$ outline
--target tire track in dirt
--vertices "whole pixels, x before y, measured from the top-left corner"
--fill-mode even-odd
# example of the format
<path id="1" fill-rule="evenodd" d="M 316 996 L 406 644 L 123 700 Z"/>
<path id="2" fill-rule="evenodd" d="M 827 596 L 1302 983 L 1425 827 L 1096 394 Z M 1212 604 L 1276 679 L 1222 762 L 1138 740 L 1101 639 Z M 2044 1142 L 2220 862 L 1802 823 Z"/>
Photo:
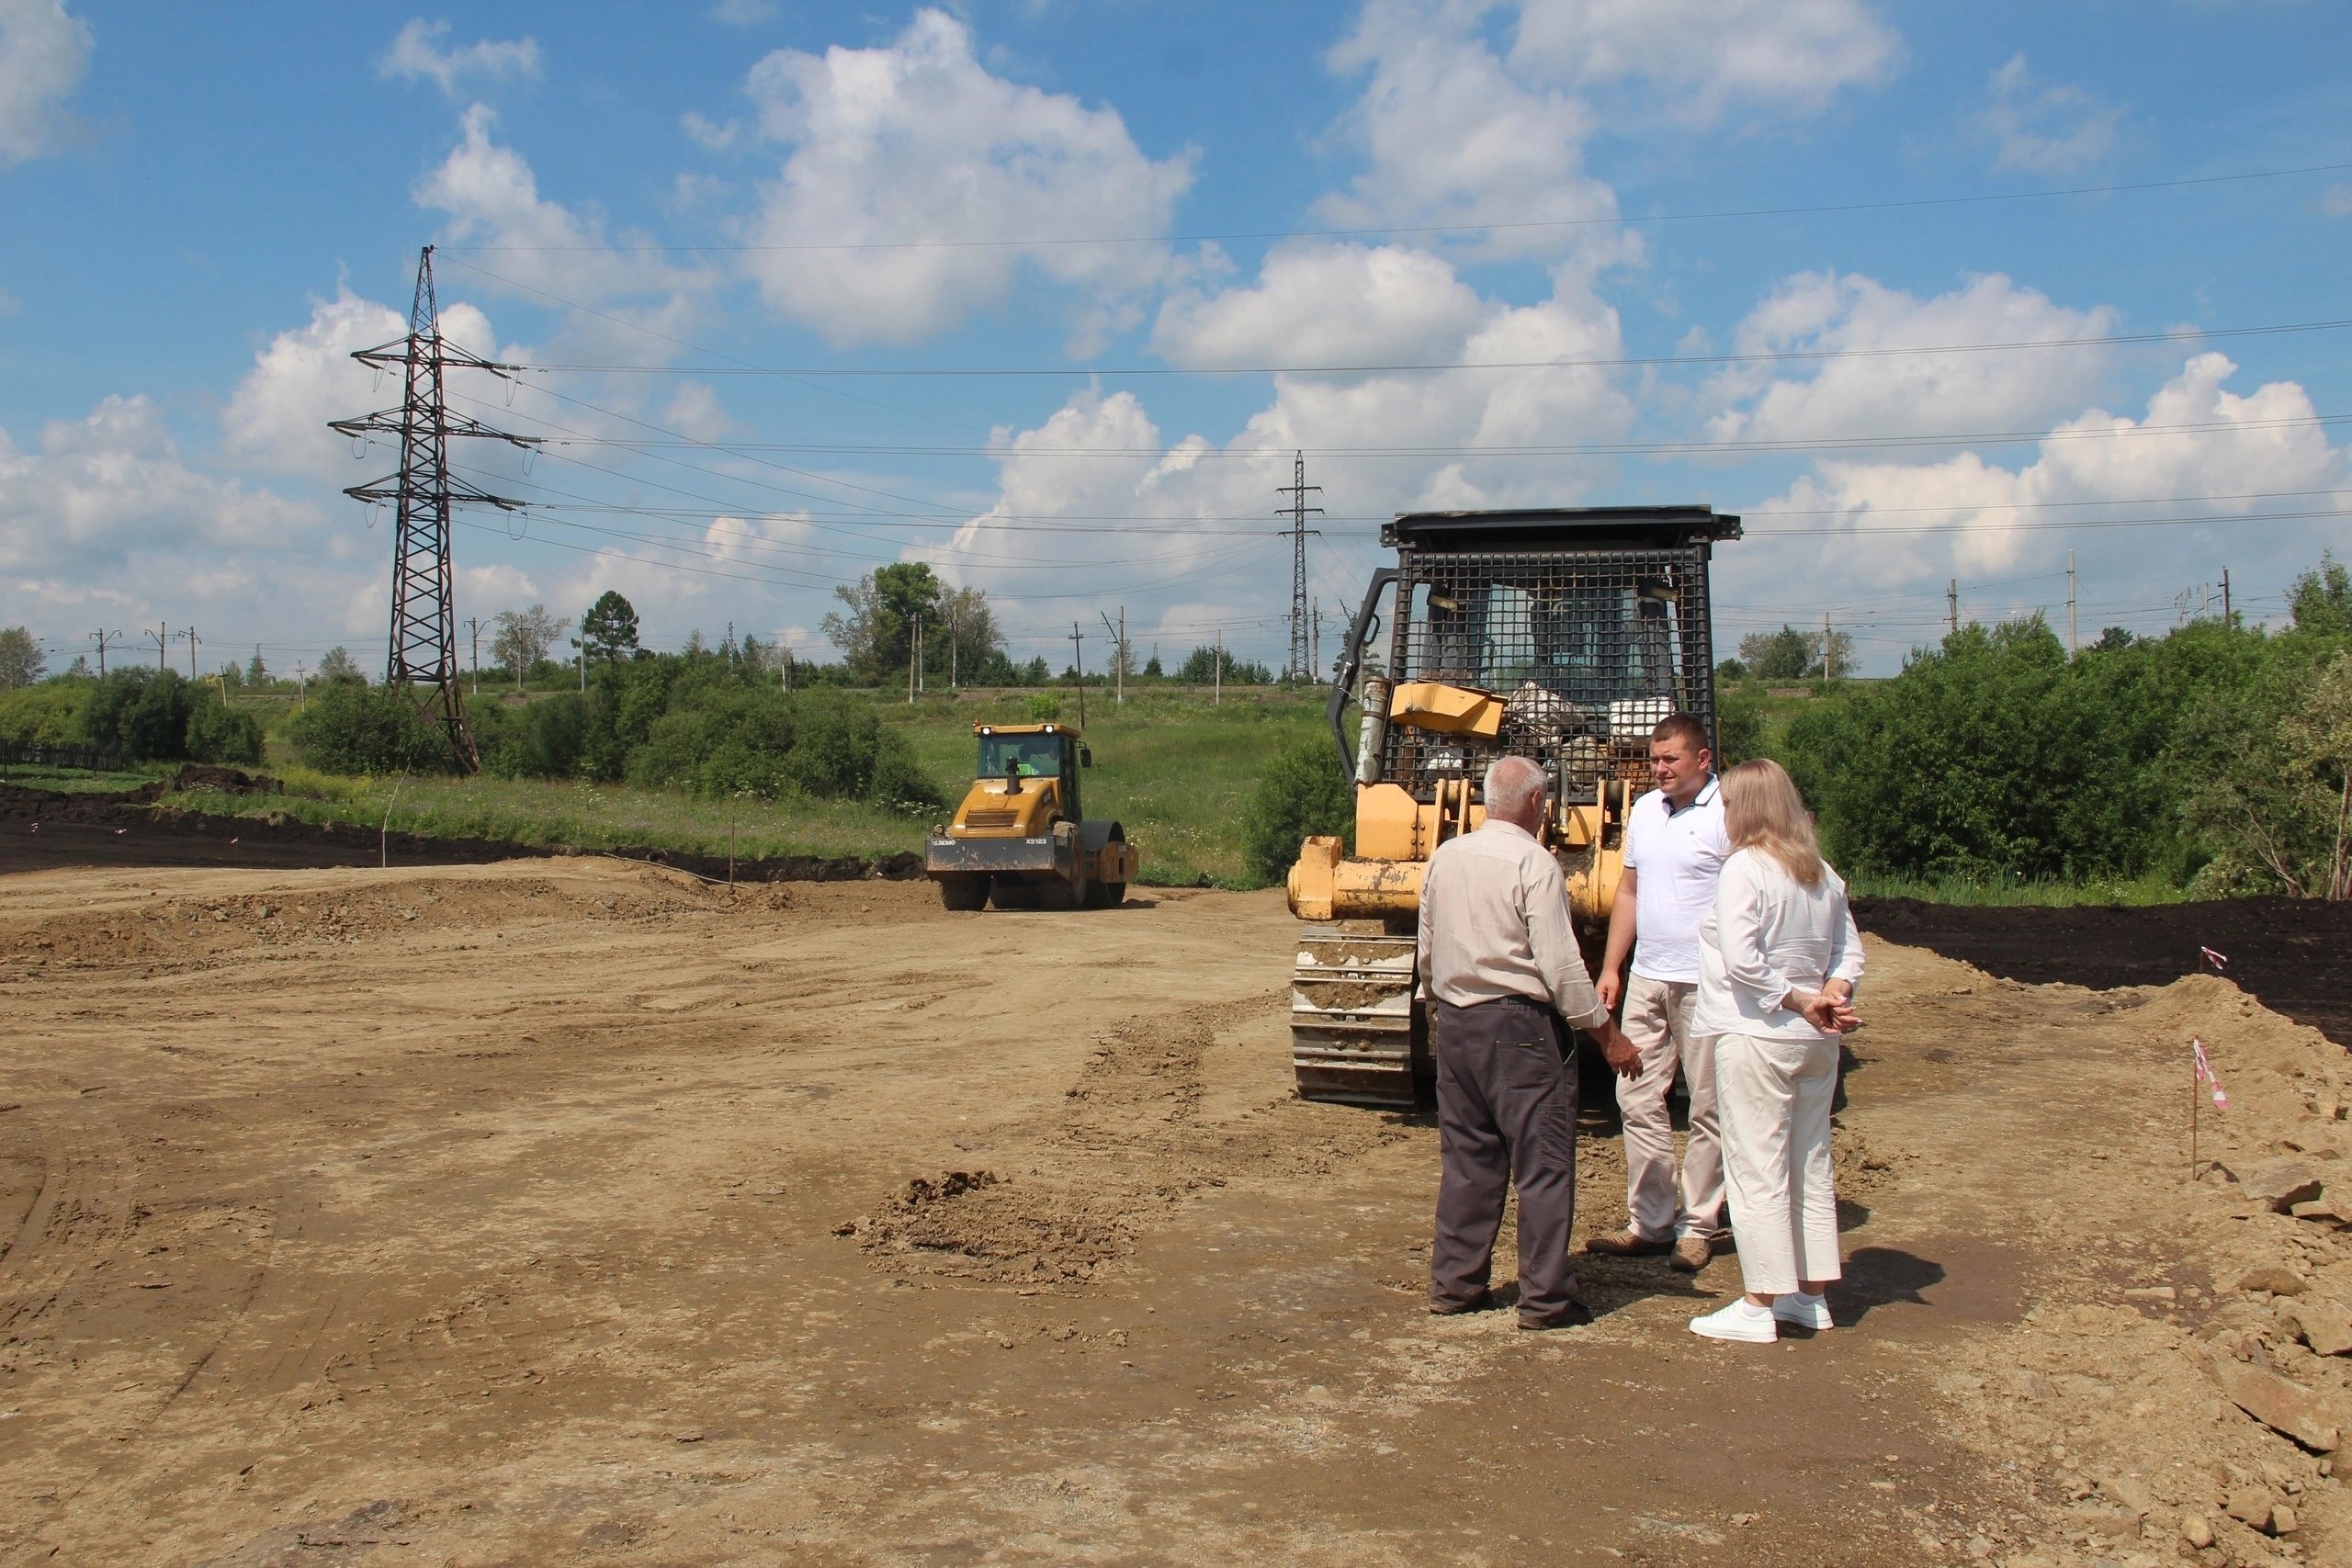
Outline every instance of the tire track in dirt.
<path id="1" fill-rule="evenodd" d="M 1317 1176 L 1403 1135 L 1394 1118 L 1289 1100 L 1274 1101 L 1222 1120 L 1204 1116 L 1206 1059 L 1221 1032 L 1273 1020 L 1287 1007 L 1287 992 L 1272 992 L 1242 1001 L 1191 1008 L 1162 1018 L 1136 1018 L 1103 1035 L 1066 1098 L 1059 1125 L 1025 1150 L 1025 1169 L 978 1168 L 913 1179 L 884 1204 L 835 1230 L 855 1239 L 876 1268 L 901 1275 L 933 1275 L 1062 1291 L 1080 1289 L 1136 1250 L 1151 1216 L 1200 1191 L 1235 1181 Z"/>

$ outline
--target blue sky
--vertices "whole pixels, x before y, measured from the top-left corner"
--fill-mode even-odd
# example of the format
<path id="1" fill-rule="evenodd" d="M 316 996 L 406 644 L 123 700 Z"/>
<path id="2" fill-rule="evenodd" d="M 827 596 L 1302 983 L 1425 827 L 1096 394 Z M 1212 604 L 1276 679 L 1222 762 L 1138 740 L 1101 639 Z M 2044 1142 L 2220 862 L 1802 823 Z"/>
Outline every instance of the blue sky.
<path id="1" fill-rule="evenodd" d="M 171 6 L 0 0 L 0 624 L 28 624 L 65 660 L 96 630 L 197 626 L 205 665 L 254 649 L 283 667 L 340 643 L 381 664 L 389 529 L 338 492 L 390 467 L 322 428 L 396 398 L 346 355 L 400 333 L 419 245 L 435 242 L 450 333 L 533 368 L 516 387 L 465 385 L 457 407 L 555 441 L 537 457 L 465 453 L 476 481 L 537 502 L 524 525 L 479 516 L 458 536 L 461 616 L 543 602 L 563 615 L 619 587 L 661 647 L 733 625 L 820 655 L 831 585 L 902 558 L 989 591 L 1022 657 L 1123 605 L 1137 644 L 1173 655 L 1210 638 L 1278 664 L 1289 573 L 1270 514 L 1299 446 L 1330 514 L 1314 545 L 1314 592 L 1329 613 L 1362 592 L 1379 519 L 1406 507 L 1697 500 L 1748 516 L 1751 537 L 1718 553 L 1719 650 L 1782 618 L 1851 629 L 1875 671 L 1937 633 L 1950 579 L 1972 617 L 2063 611 L 2068 551 L 2080 567 L 2080 624 L 2158 631 L 2227 566 L 2241 608 L 2275 615 L 2288 581 L 2346 538 L 2347 330 L 2352 314 L 2352 28 L 2320 0 L 1951 6 L 1827 0 L 898 6 Z M 1273 367 L 1488 367 L 1284 373 Z"/>

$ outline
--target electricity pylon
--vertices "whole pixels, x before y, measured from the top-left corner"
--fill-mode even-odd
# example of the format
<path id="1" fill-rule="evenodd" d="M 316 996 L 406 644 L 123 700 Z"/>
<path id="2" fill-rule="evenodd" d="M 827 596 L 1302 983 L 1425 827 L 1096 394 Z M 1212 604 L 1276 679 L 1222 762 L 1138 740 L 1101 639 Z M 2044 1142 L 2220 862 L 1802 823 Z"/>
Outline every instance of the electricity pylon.
<path id="1" fill-rule="evenodd" d="M 355 438 L 376 433 L 399 437 L 400 461 L 397 473 L 345 491 L 362 502 L 394 505 L 395 527 L 387 685 L 409 692 L 430 720 L 443 731 L 458 770 L 470 773 L 480 767 L 458 684 L 451 540 L 453 506 L 476 503 L 517 512 L 526 503 L 490 493 L 449 473 L 447 447 L 451 436 L 501 440 L 527 450 L 538 438 L 514 435 L 447 411 L 444 374 L 454 367 L 509 377 L 523 367 L 494 363 L 447 343 L 440 332 L 430 246 L 421 252 L 408 333 L 402 338 L 351 355 L 364 365 L 401 371 L 405 387 L 400 408 L 330 423 L 330 428 Z"/>
<path id="2" fill-rule="evenodd" d="M 1306 484 L 1303 450 L 1295 455 L 1294 485 L 1277 488 L 1277 492 L 1291 495 L 1292 504 L 1277 511 L 1277 516 L 1288 513 L 1293 524 L 1287 531 L 1294 543 L 1294 569 L 1291 607 L 1288 617 L 1290 631 L 1287 678 L 1294 682 L 1310 682 L 1316 678 L 1311 663 L 1306 538 L 1319 531 L 1306 529 L 1306 519 L 1310 513 L 1321 515 L 1324 508 L 1306 506 L 1304 497 L 1323 488 Z"/>

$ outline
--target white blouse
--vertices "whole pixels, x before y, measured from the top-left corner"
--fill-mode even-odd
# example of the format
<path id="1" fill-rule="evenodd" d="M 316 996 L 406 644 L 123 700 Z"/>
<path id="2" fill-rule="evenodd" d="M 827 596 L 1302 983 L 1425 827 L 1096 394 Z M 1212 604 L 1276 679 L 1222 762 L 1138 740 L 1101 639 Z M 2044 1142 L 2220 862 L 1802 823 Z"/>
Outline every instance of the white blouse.
<path id="1" fill-rule="evenodd" d="M 1863 973 L 1864 955 L 1841 878 L 1826 866 L 1819 887 L 1804 887 L 1770 855 L 1755 848 L 1736 850 L 1724 863 L 1714 901 L 1701 925 L 1701 973 L 1693 1022 L 1695 1033 L 1742 1034 L 1804 1040 L 1828 1038 L 1797 1012 L 1782 1009 L 1781 1001 L 1791 989 L 1818 990 L 1829 977 L 1856 983 Z"/>

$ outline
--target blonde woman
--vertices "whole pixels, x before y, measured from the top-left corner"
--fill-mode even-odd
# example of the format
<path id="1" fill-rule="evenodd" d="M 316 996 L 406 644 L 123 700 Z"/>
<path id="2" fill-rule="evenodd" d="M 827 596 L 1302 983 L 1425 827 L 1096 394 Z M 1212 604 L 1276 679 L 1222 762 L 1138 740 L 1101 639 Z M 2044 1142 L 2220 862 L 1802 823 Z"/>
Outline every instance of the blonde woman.
<path id="1" fill-rule="evenodd" d="M 1778 763 L 1762 759 L 1739 764 L 1721 776 L 1725 834 L 1732 852 L 1724 862 L 1715 900 L 1700 929 L 1701 970 L 1693 1032 L 1714 1036 L 1716 1087 L 1729 1199 L 1745 1295 L 1716 1313 L 1691 1319 L 1690 1330 L 1708 1338 L 1773 1343 L 1781 1322 L 1823 1331 L 1833 1325 L 1822 1292 L 1840 1272 L 1830 1145 L 1831 1108 L 1838 1073 L 1838 1036 L 1860 1022 L 1849 1004 L 1864 959 L 1842 882 L 1820 854 L 1811 818 L 1793 783 Z"/>

